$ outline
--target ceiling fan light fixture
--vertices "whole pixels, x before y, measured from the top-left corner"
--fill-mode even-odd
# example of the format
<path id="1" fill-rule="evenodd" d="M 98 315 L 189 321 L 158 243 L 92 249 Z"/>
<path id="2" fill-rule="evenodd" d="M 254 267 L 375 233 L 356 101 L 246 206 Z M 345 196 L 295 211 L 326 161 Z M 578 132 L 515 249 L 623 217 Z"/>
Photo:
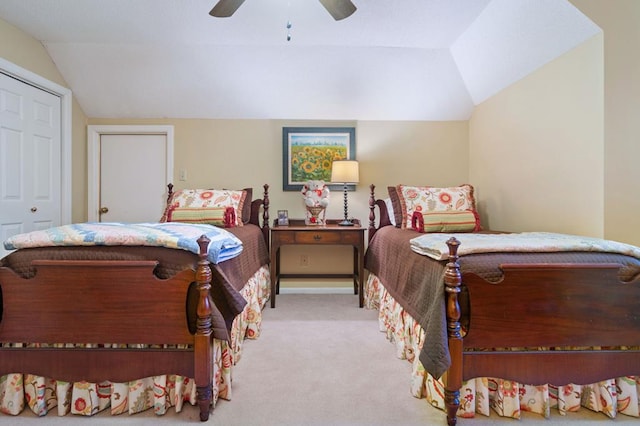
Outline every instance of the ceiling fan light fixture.
<path id="1" fill-rule="evenodd" d="M 319 0 L 323 6 L 331 15 L 336 21 L 344 19 L 352 15 L 356 10 L 356 6 L 349 0 Z M 244 2 L 244 0 L 218 0 L 218 1 L 209 13 L 211 16 L 221 18 L 231 17 Z"/>
<path id="2" fill-rule="evenodd" d="M 219 0 L 211 10 L 209 13 L 211 16 L 221 18 L 231 17 L 236 11 L 244 2 L 246 0 Z"/>
<path id="3" fill-rule="evenodd" d="M 333 18 L 337 21 L 344 19 L 352 15 L 357 9 L 355 5 L 349 0 L 319 0 L 326 10 L 331 14 Z"/>

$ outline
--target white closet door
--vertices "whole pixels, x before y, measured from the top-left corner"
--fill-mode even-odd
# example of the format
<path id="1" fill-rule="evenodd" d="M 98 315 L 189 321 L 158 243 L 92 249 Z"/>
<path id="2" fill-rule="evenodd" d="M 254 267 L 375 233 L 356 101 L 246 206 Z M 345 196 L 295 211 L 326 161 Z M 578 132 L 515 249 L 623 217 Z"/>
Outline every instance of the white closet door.
<path id="1" fill-rule="evenodd" d="M 0 73 L 0 239 L 3 243 L 10 235 L 59 225 L 61 220 L 61 101 L 59 97 Z M 0 244 L 0 257 L 7 253 Z"/>

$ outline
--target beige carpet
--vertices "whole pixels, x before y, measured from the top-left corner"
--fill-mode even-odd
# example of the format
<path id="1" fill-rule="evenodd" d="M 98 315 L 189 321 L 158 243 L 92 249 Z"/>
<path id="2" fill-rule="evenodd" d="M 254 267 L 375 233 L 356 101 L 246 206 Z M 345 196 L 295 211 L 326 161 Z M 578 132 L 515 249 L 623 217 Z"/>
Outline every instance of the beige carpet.
<path id="1" fill-rule="evenodd" d="M 445 413 L 430 406 L 426 402 L 412 397 L 409 392 L 410 364 L 396 358 L 394 348 L 378 330 L 376 312 L 358 308 L 358 296 L 341 294 L 283 294 L 278 296 L 277 309 L 265 308 L 262 334 L 258 340 L 245 342 L 242 358 L 234 371 L 232 401 L 219 401 L 208 423 L 223 426 L 277 426 L 381 425 L 446 425 Z M 28 411 L 16 417 L 0 415 L 0 423 L 15 425 L 73 424 L 104 425 L 199 424 L 197 408 L 189 406 L 181 413 L 157 417 L 150 411 L 133 416 L 111 416 L 103 412 L 89 419 L 76 416 L 57 417 L 53 412 L 44 418 L 38 418 Z M 458 424 L 471 426 L 502 425 L 539 425 L 552 426 L 581 424 L 596 425 L 640 424 L 640 420 L 624 416 L 612 421 L 601 414 L 583 411 L 562 417 L 555 411 L 549 420 L 536 415 L 525 415 L 521 421 L 501 418 L 494 414 L 490 417 L 479 416 L 474 419 L 459 419 Z"/>

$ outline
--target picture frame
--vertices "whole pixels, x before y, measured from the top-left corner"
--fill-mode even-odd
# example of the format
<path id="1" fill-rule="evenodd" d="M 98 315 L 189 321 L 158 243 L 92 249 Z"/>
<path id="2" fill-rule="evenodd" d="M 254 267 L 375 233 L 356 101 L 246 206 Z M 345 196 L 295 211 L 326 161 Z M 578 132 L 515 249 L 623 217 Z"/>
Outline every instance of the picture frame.
<path id="1" fill-rule="evenodd" d="M 354 127 L 283 127 L 283 191 L 300 191 L 305 183 L 309 180 L 323 180 L 331 190 L 344 190 L 344 184 L 331 184 L 331 167 L 334 160 L 355 160 L 356 136 Z M 355 184 L 349 184 L 346 189 L 350 191 L 355 190 Z"/>
<path id="2" fill-rule="evenodd" d="M 280 226 L 288 226 L 289 224 L 288 214 L 288 210 L 278 210 L 277 213 L 277 224 Z"/>

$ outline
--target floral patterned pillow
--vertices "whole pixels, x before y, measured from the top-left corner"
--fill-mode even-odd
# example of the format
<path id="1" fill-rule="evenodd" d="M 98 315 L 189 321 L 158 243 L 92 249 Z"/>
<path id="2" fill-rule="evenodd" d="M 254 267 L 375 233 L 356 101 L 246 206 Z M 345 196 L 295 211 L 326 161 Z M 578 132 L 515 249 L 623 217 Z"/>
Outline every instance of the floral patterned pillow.
<path id="1" fill-rule="evenodd" d="M 473 185 L 465 184 L 455 187 L 446 187 L 442 188 L 427 186 L 409 186 L 400 184 L 396 186 L 396 190 L 399 201 L 401 212 L 401 222 L 400 227 L 404 229 L 411 228 L 411 224 L 413 215 L 416 211 L 421 213 L 451 211 L 461 211 L 470 210 L 477 216 Z"/>
<path id="2" fill-rule="evenodd" d="M 242 214 L 247 192 L 243 190 L 226 190 L 204 189 L 183 189 L 173 193 L 168 203 L 160 222 L 164 222 L 171 221 L 171 213 L 177 209 L 184 209 L 188 208 L 192 211 L 199 208 L 207 209 L 233 207 L 235 213 L 233 221 L 227 226 L 243 226 Z M 175 219 L 172 221 L 180 221 Z"/>

